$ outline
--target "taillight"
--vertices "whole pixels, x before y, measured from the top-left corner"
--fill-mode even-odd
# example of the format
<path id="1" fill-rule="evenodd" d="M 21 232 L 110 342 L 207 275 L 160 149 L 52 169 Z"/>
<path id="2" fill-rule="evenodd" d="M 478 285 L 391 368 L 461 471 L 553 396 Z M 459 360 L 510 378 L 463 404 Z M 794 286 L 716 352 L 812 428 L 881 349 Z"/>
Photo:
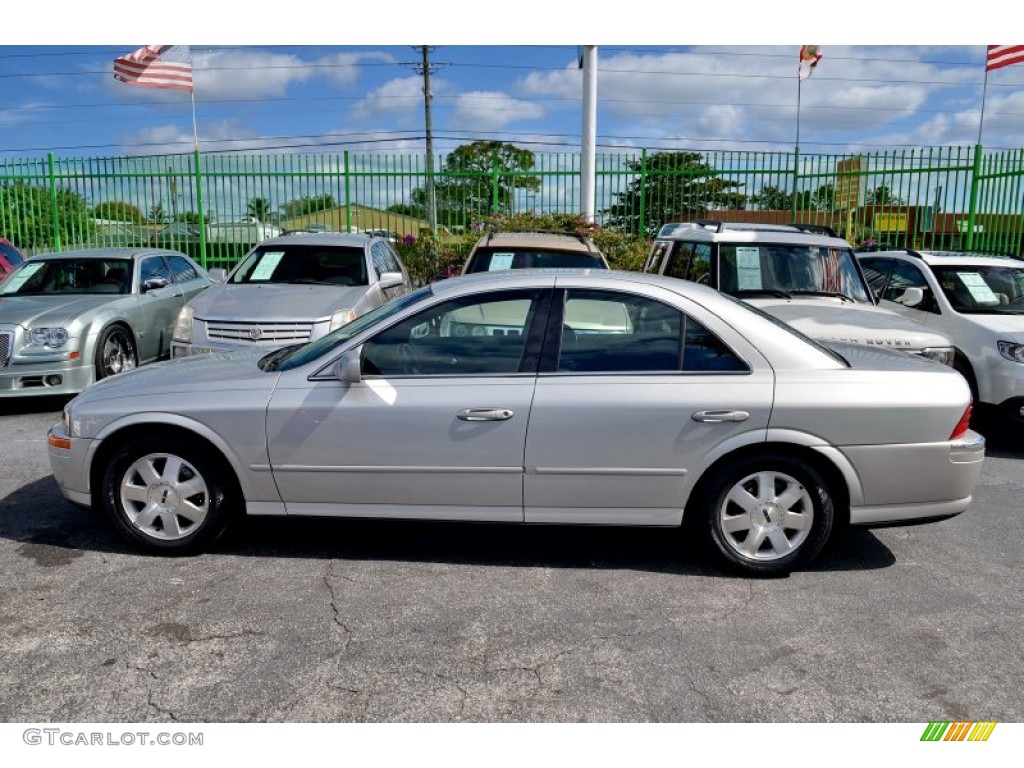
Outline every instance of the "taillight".
<path id="1" fill-rule="evenodd" d="M 952 440 L 959 438 L 968 431 L 973 406 L 973 402 L 969 402 L 964 412 L 959 421 L 956 425 L 949 439 Z"/>

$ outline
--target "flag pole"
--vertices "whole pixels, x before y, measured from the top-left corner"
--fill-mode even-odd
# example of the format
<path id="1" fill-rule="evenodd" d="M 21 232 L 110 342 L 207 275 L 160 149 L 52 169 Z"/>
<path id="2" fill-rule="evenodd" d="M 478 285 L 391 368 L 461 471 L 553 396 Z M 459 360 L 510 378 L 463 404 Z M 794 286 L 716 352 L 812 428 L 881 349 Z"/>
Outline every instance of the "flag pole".
<path id="1" fill-rule="evenodd" d="M 192 113 L 192 119 L 195 149 L 198 153 L 199 149 L 196 114 L 196 109 L 194 95 L 194 89 L 190 89 L 190 94 Z"/>
<path id="2" fill-rule="evenodd" d="M 977 144 L 980 145 L 982 140 L 982 134 L 987 88 L 988 72 L 989 70 L 987 58 L 986 61 L 982 99 L 978 138 Z"/>
<path id="3" fill-rule="evenodd" d="M 795 149 L 797 154 L 799 154 L 800 128 L 801 106 L 802 78 L 800 78 L 798 72 L 798 92 L 797 107 L 796 130 L 796 136 Z"/>

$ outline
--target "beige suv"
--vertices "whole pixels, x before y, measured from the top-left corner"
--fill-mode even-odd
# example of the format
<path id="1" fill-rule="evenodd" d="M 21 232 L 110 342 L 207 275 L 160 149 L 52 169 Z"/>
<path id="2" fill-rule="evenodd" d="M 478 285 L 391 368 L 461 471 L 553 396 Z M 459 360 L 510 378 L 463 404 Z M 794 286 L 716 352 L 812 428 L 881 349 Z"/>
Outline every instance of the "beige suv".
<path id="1" fill-rule="evenodd" d="M 495 230 L 480 238 L 467 259 L 463 269 L 463 274 L 514 269 L 539 268 L 570 268 L 609 269 L 607 260 L 590 239 L 582 235 L 562 232 L 532 231 L 501 231 Z"/>

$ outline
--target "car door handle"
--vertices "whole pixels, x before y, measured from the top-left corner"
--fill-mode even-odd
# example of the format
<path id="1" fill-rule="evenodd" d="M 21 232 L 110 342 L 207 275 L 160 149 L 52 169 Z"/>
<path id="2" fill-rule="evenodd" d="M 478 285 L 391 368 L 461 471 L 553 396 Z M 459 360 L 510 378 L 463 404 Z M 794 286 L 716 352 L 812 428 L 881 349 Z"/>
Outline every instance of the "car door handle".
<path id="1" fill-rule="evenodd" d="M 458 412 L 457 419 L 465 421 L 502 421 L 510 419 L 514 416 L 514 411 L 507 409 L 484 409 L 465 409 Z"/>
<path id="2" fill-rule="evenodd" d="M 692 416 L 693 420 L 699 422 L 713 423 L 732 422 L 741 422 L 747 420 L 750 414 L 748 412 L 739 410 L 734 411 L 726 410 L 709 410 L 695 412 Z"/>

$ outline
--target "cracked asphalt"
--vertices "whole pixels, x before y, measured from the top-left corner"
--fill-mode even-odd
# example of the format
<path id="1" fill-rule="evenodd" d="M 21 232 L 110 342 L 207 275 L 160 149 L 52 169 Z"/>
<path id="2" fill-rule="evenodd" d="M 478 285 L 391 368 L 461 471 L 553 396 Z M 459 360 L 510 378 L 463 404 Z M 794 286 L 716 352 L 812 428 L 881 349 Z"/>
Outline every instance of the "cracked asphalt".
<path id="1" fill-rule="evenodd" d="M 1024 721 L 1024 567 L 1024 449 L 993 442 L 971 510 L 952 520 L 921 527 L 852 532 L 806 571 L 772 581 L 727 576 L 706 563 L 675 531 L 620 529 L 253 519 L 208 554 L 185 559 L 140 556 L 126 549 L 100 518 L 63 501 L 50 475 L 44 438 L 63 401 L 0 402 L 0 718 L 7 722 L 604 722 L 924 722 L 934 720 Z"/>

